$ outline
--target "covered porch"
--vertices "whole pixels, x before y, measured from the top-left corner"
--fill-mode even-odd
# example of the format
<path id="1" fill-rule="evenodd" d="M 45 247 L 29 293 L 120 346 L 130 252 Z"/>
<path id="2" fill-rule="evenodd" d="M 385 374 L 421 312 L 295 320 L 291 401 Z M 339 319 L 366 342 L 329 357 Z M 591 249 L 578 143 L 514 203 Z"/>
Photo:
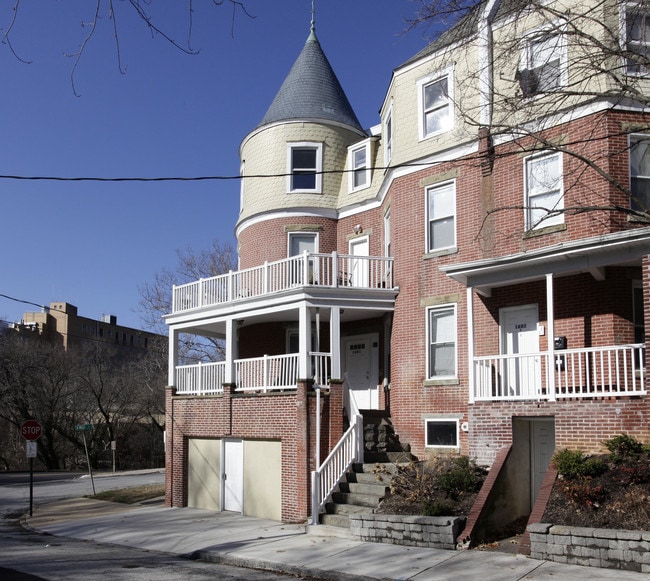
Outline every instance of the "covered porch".
<path id="1" fill-rule="evenodd" d="M 344 373 L 342 351 L 342 328 L 354 326 L 359 321 L 377 320 L 393 311 L 398 289 L 393 288 L 389 270 L 382 271 L 391 286 L 370 284 L 375 278 L 373 264 L 388 264 L 387 259 L 369 259 L 361 269 L 363 276 L 344 279 L 350 283 L 339 286 L 338 279 L 324 285 L 325 263 L 329 268 L 342 264 L 354 267 L 362 263 L 340 262 L 335 253 L 318 259 L 319 278 L 313 278 L 315 256 L 307 254 L 281 262 L 285 266 L 298 264 L 303 274 L 311 272 L 311 276 L 303 279 L 293 278 L 294 284 L 272 292 L 268 286 L 269 274 L 275 270 L 267 264 L 254 270 L 266 283 L 260 287 L 260 293 L 209 304 L 195 304 L 192 308 L 179 310 L 165 317 L 169 327 L 169 385 L 174 386 L 178 395 L 208 396 L 222 394 L 224 385 L 233 385 L 238 392 L 261 393 L 295 390 L 299 380 L 311 379 L 317 386 L 326 387 L 331 379 L 342 380 Z M 179 362 L 179 337 L 186 333 L 223 340 L 225 357 L 223 361 L 186 364 Z M 200 281 L 185 286 L 181 295 L 186 296 L 189 288 L 210 287 L 214 281 Z M 219 280 L 241 280 L 240 273 L 230 273 Z M 192 291 L 189 296 L 200 297 L 201 293 Z"/>
<path id="2" fill-rule="evenodd" d="M 466 286 L 467 314 L 468 402 L 489 401 L 544 400 L 552 401 L 574 398 L 628 397 L 646 395 L 646 371 L 644 314 L 650 293 L 648 277 L 650 246 L 650 228 L 641 228 L 588 239 L 570 242 L 495 259 L 442 267 L 443 272 Z M 639 303 L 634 308 L 634 321 L 626 321 L 627 332 L 614 331 L 615 323 L 610 321 L 611 331 L 604 340 L 597 333 L 582 338 L 583 345 L 567 346 L 566 337 L 557 333 L 557 280 L 588 274 L 596 284 L 606 280 L 606 270 L 611 267 L 631 268 L 638 272 L 638 292 L 626 294 L 619 295 L 619 300 Z M 546 349 L 534 349 L 534 340 L 526 346 L 518 345 L 506 335 L 501 314 L 496 322 L 499 328 L 498 351 L 478 353 L 476 305 L 477 296 L 491 298 L 496 289 L 520 285 L 536 281 L 545 281 L 545 325 L 520 323 L 519 328 L 529 324 L 533 335 L 545 336 Z M 582 296 L 565 294 L 562 299 L 575 307 L 576 314 L 580 311 Z M 525 299 L 519 298 L 511 303 L 525 309 Z M 610 341 L 619 335 L 631 337 L 630 341 Z"/>

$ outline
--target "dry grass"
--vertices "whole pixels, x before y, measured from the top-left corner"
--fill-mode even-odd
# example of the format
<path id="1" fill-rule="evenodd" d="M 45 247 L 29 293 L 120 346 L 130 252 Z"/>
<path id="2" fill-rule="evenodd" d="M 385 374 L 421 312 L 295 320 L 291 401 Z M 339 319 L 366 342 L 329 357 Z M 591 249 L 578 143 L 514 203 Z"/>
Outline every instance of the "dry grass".
<path id="1" fill-rule="evenodd" d="M 127 488 L 105 491 L 90 497 L 94 499 L 129 504 L 134 504 L 159 497 L 164 496 L 165 490 L 164 484 L 155 484 L 151 485 L 145 485 Z"/>

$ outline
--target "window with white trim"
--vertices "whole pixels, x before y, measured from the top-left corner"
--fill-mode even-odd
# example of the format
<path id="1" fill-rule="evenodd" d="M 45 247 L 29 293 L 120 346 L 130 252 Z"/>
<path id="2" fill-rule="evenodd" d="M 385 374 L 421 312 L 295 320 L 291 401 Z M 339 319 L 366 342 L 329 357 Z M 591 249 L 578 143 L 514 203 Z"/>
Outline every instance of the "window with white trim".
<path id="1" fill-rule="evenodd" d="M 450 130 L 453 125 L 452 97 L 451 90 L 452 77 L 451 72 L 436 76 L 428 77 L 418 82 L 420 127 L 419 132 L 420 140 Z"/>
<path id="2" fill-rule="evenodd" d="M 455 378 L 457 374 L 457 338 L 456 315 L 456 304 L 427 308 L 427 379 L 436 379 Z"/>
<path id="3" fill-rule="evenodd" d="M 644 6 L 640 5 L 630 4 L 625 7 L 624 26 L 623 31 L 624 37 L 623 42 L 626 52 L 625 65 L 627 74 L 648 74 L 650 70 L 650 14 Z"/>
<path id="4" fill-rule="evenodd" d="M 455 247 L 456 243 L 456 205 L 455 182 L 449 182 L 444 184 L 432 186 L 426 190 L 427 240 L 427 252 L 433 252 L 442 249 Z"/>
<path id="5" fill-rule="evenodd" d="M 531 35 L 524 40 L 523 68 L 519 73 L 519 81 L 523 96 L 528 97 L 553 91 L 566 83 L 566 42 L 564 36 L 556 31 L 542 31 Z"/>
<path id="6" fill-rule="evenodd" d="M 631 194 L 630 207 L 635 210 L 646 212 L 650 211 L 650 135 L 630 135 L 629 159 L 630 173 L 630 188 Z"/>
<path id="7" fill-rule="evenodd" d="M 392 158 L 393 140 L 393 129 L 392 108 L 392 104 L 388 111 L 384 125 L 384 159 L 385 165 L 388 165 Z"/>
<path id="8" fill-rule="evenodd" d="M 557 152 L 531 156 L 525 159 L 525 197 L 524 204 L 526 209 L 525 218 L 525 229 L 529 230 L 543 228 L 564 223 L 564 204 L 562 166 L 561 154 Z"/>
<path id="9" fill-rule="evenodd" d="M 390 206 L 386 211 L 384 215 L 384 256 L 388 257 L 392 257 L 391 250 L 391 242 L 390 219 Z"/>
<path id="10" fill-rule="evenodd" d="M 304 143 L 294 143 L 289 145 L 288 154 L 288 190 L 292 193 L 321 193 L 322 189 L 322 143 L 315 143 L 306 142 Z"/>
<path id="11" fill-rule="evenodd" d="M 350 191 L 355 191 L 364 189 L 370 186 L 370 160 L 371 156 L 370 145 L 370 141 L 366 140 L 363 144 L 354 146 L 349 149 L 349 167 L 351 171 L 349 173 L 349 187 Z"/>
<path id="12" fill-rule="evenodd" d="M 448 448 L 459 448 L 459 423 L 457 419 L 425 419 L 425 447 Z"/>

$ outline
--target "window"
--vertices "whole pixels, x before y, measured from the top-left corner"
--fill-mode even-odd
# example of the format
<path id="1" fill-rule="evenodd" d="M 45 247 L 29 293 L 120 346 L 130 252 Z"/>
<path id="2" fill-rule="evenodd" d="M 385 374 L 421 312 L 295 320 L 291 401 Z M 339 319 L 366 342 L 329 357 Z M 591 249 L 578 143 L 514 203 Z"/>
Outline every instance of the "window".
<path id="1" fill-rule="evenodd" d="M 645 334 L 644 311 L 643 290 L 641 281 L 634 281 L 633 288 L 633 312 L 634 334 L 634 343 L 645 343 Z"/>
<path id="2" fill-rule="evenodd" d="M 452 419 L 438 419 L 434 420 L 428 419 L 425 422 L 425 447 L 434 447 L 457 448 L 459 439 L 458 432 L 458 420 Z"/>
<path id="3" fill-rule="evenodd" d="M 390 208 L 388 208 L 384 215 L 384 255 L 387 257 L 391 257 L 391 242 L 390 219 Z"/>
<path id="4" fill-rule="evenodd" d="M 427 378 L 432 379 L 451 378 L 456 376 L 456 308 L 454 304 L 441 307 L 431 308 L 427 311 L 428 321 L 428 369 Z"/>
<path id="5" fill-rule="evenodd" d="M 626 57 L 626 71 L 630 74 L 647 74 L 650 70 L 650 64 L 648 61 L 650 54 L 650 23 L 649 14 L 644 10 L 642 6 L 628 6 L 625 10 L 625 47 L 628 52 L 634 55 Z"/>
<path id="6" fill-rule="evenodd" d="M 452 182 L 441 185 L 437 185 L 426 190 L 427 206 L 427 252 L 435 251 L 440 249 L 454 247 L 456 243 L 455 232 L 455 213 L 456 209 L 455 192 L 455 183 Z"/>
<path id="7" fill-rule="evenodd" d="M 370 172 L 369 168 L 370 150 L 370 142 L 366 141 L 363 145 L 354 147 L 349 150 L 349 165 L 351 170 L 350 175 L 350 190 L 354 191 L 366 188 L 370 185 Z"/>
<path id="8" fill-rule="evenodd" d="M 562 211 L 564 207 L 563 195 L 561 159 L 560 153 L 553 153 L 530 157 L 525 160 L 525 183 L 526 230 L 541 228 L 564 223 L 564 215 Z"/>
<path id="9" fill-rule="evenodd" d="M 392 104 L 388 112 L 384 126 L 384 157 L 385 165 L 388 165 L 392 158 L 393 140 L 393 132 L 392 109 Z"/>
<path id="10" fill-rule="evenodd" d="M 525 45 L 524 67 L 520 73 L 519 78 L 522 94 L 526 97 L 553 91 L 565 83 L 563 72 L 566 66 L 566 51 L 564 37 L 556 33 L 540 33 L 527 39 Z"/>
<path id="11" fill-rule="evenodd" d="M 290 192 L 302 193 L 321 193 L 322 145 L 313 143 L 290 144 L 289 151 L 289 178 L 288 188 Z"/>
<path id="12" fill-rule="evenodd" d="M 645 212 L 650 211 L 650 135 L 638 135 L 634 136 L 630 136 L 630 151 L 629 155 L 631 200 L 630 205 L 632 209 Z"/>
<path id="13" fill-rule="evenodd" d="M 419 92 L 420 126 L 420 140 L 442 132 L 450 130 L 453 125 L 450 88 L 451 78 L 450 73 L 443 76 L 429 77 L 418 82 Z"/>

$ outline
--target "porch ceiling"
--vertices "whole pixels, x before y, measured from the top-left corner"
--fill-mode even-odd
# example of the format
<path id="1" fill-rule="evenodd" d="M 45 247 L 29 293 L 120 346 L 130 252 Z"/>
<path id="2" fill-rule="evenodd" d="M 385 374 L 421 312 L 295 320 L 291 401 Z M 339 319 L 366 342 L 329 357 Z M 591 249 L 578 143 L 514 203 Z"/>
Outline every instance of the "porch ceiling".
<path id="1" fill-rule="evenodd" d="M 449 277 L 488 296 L 493 288 L 542 279 L 549 273 L 562 276 L 583 272 L 588 272 L 598 279 L 603 279 L 602 269 L 607 266 L 640 266 L 642 257 L 650 253 L 650 228 L 640 228 L 627 231 L 555 245 L 531 251 L 483 260 L 439 267 Z"/>
<path id="2" fill-rule="evenodd" d="M 279 293 L 265 297 L 258 297 L 223 306 L 204 308 L 185 313 L 166 317 L 166 322 L 179 331 L 218 338 L 226 338 L 226 324 L 229 319 L 236 321 L 239 327 L 263 323 L 299 323 L 299 308 L 303 303 L 309 308 L 312 321 L 316 319 L 317 311 L 322 323 L 329 323 L 331 308 L 336 307 L 341 309 L 340 317 L 341 323 L 380 317 L 386 313 L 394 311 L 395 297 L 400 289 L 342 289 L 310 288 L 308 293 L 303 288 L 299 291 Z"/>

